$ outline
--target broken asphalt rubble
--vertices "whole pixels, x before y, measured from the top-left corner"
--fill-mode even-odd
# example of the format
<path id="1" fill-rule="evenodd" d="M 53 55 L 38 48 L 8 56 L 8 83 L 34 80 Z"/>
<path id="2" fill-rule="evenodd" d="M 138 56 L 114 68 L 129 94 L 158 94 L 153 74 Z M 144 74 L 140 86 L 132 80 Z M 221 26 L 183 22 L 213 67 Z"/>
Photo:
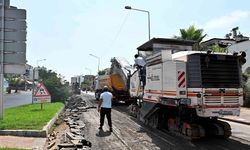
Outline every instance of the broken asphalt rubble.
<path id="1" fill-rule="evenodd" d="M 86 102 L 78 95 L 73 95 L 66 101 L 66 105 L 64 115 L 63 117 L 69 128 L 69 132 L 65 130 L 64 136 L 61 141 L 61 142 L 57 144 L 56 149 L 71 150 L 78 149 L 87 150 L 91 149 L 91 142 L 85 139 L 84 134 L 85 123 L 84 122 L 80 120 L 80 116 L 90 108 L 96 108 L 94 107 L 87 107 Z M 53 132 L 52 132 L 48 138 L 48 144 L 47 149 L 50 149 L 55 148 L 57 133 Z"/>

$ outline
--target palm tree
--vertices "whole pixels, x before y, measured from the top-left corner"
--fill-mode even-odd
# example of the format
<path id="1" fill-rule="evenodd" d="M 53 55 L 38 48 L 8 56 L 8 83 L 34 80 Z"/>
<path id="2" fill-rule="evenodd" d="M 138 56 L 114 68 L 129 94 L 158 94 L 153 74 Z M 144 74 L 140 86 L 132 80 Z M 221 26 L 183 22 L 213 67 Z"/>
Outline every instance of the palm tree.
<path id="1" fill-rule="evenodd" d="M 192 25 L 187 29 L 180 29 L 180 37 L 178 37 L 176 38 L 187 40 L 193 40 L 198 42 L 199 44 L 207 35 L 208 34 L 203 35 L 204 30 L 202 29 L 196 29 L 194 25 Z"/>
<path id="2" fill-rule="evenodd" d="M 202 29 L 196 29 L 194 25 L 192 25 L 187 29 L 180 29 L 180 36 L 173 36 L 178 39 L 189 40 L 197 41 L 197 44 L 194 45 L 194 49 L 198 49 L 196 50 L 200 49 L 200 43 L 207 35 L 208 34 L 203 34 L 204 30 Z"/>

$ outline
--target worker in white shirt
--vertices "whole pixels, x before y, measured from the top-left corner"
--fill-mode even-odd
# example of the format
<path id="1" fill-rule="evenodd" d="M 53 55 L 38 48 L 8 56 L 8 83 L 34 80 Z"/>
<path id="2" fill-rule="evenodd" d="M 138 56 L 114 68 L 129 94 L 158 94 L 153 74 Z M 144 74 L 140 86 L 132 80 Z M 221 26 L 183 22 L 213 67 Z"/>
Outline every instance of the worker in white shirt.
<path id="1" fill-rule="evenodd" d="M 143 87 L 144 87 L 146 83 L 146 66 L 145 68 L 146 63 L 142 57 L 137 54 L 134 55 L 135 59 L 134 62 L 135 62 L 134 66 L 136 66 L 139 71 L 139 76 L 141 83 L 142 81 Z"/>
<path id="2" fill-rule="evenodd" d="M 99 128 L 101 131 L 104 124 L 105 115 L 106 115 L 108 122 L 108 124 L 110 128 L 110 132 L 114 131 L 112 130 L 112 126 L 111 114 L 112 104 L 112 98 L 113 96 L 111 92 L 110 93 L 107 86 L 104 86 L 103 91 L 103 92 L 100 96 L 100 98 L 98 106 L 98 112 L 100 112 L 100 126 Z"/>
<path id="3" fill-rule="evenodd" d="M 142 57 L 137 54 L 134 55 L 135 58 L 134 63 L 135 61 L 135 66 L 139 67 L 143 67 L 147 64 L 146 63 Z"/>

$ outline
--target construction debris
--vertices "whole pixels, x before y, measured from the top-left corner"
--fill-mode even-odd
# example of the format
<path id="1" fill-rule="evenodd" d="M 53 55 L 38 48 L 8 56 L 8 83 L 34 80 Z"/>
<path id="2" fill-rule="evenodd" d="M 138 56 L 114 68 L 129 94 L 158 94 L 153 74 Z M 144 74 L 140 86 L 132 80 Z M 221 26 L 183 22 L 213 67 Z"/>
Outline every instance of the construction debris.
<path id="1" fill-rule="evenodd" d="M 68 99 L 66 103 L 64 117 L 63 115 L 64 121 L 68 126 L 69 130 L 67 132 L 65 129 L 65 133 L 62 138 L 65 139 L 60 141 L 62 142 L 56 144 L 57 133 L 56 132 L 52 132 L 49 136 L 47 140 L 48 140 L 48 144 L 47 149 L 69 150 L 76 150 L 74 149 L 81 150 L 86 150 L 90 149 L 92 143 L 88 141 L 84 138 L 84 134 L 83 130 L 85 129 L 85 124 L 84 122 L 80 120 L 81 114 L 87 111 L 87 109 L 90 109 L 90 107 L 86 107 L 86 102 L 79 96 L 74 95 Z"/>

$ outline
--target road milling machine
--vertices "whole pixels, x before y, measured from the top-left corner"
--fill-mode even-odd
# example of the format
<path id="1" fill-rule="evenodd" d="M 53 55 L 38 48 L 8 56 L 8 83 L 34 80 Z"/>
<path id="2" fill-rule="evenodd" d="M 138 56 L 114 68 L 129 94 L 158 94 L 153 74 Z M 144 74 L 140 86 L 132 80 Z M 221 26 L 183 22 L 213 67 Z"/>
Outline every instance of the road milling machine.
<path id="1" fill-rule="evenodd" d="M 130 98 L 129 89 L 129 81 L 131 72 L 134 72 L 135 68 L 134 70 L 133 68 L 125 58 L 119 57 L 115 57 L 111 59 L 111 64 L 110 71 L 105 75 L 101 75 L 97 77 L 96 82 L 95 96 L 97 100 L 99 99 L 100 95 L 102 92 L 103 87 L 106 86 L 108 87 L 110 92 L 112 92 L 113 96 L 113 103 L 114 103 L 122 101 L 126 103 L 129 103 L 134 100 L 131 96 Z"/>
<path id="2" fill-rule="evenodd" d="M 209 51 L 193 51 L 192 46 L 196 42 L 192 41 L 173 39 L 154 38 L 137 48 L 140 53 L 144 53 L 146 62 L 146 85 L 142 88 L 138 71 L 133 73 L 130 79 L 130 96 L 138 98 L 136 103 L 130 105 L 130 113 L 135 116 L 146 124 L 154 128 L 160 128 L 175 132 L 180 133 L 192 139 L 200 138 L 209 135 L 214 135 L 227 138 L 231 135 L 231 128 L 228 123 L 217 119 L 223 116 L 240 116 L 240 107 L 243 103 L 243 91 L 241 83 L 242 77 L 241 66 L 245 61 L 245 52 L 232 54 L 228 53 L 216 53 Z"/>

